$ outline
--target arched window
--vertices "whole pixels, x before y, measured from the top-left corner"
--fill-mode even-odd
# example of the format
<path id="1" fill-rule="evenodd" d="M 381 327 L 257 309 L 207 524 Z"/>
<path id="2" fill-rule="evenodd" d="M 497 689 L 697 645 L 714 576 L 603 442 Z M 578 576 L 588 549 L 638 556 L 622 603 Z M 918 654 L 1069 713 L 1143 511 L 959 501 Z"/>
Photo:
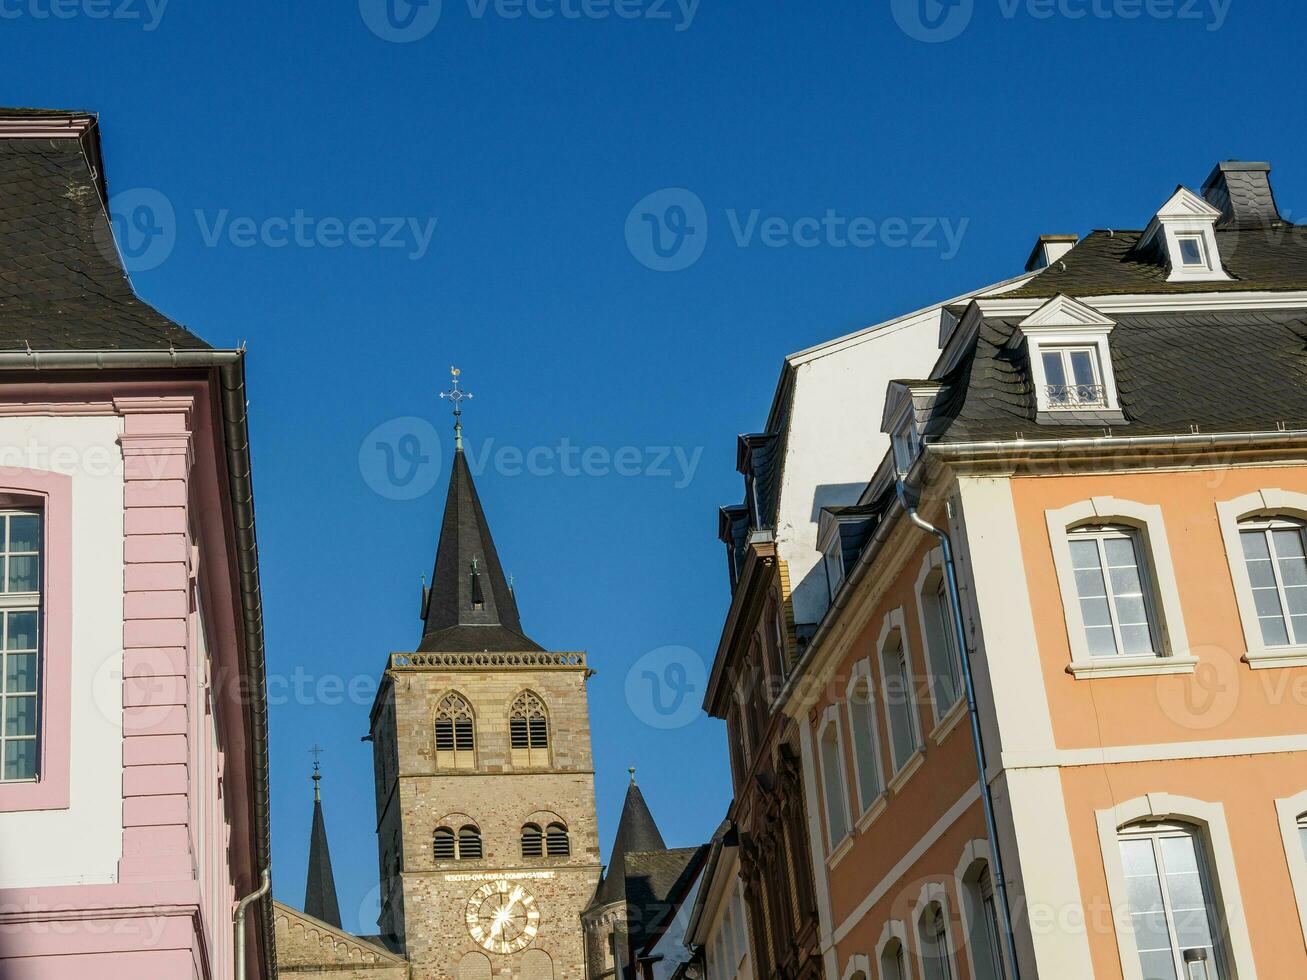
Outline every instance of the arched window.
<path id="1" fill-rule="evenodd" d="M 1142 974 L 1146 977 L 1204 975 L 1189 972 L 1191 963 L 1204 962 L 1210 980 L 1228 980 L 1216 905 L 1201 831 L 1188 824 L 1166 821 L 1133 824 L 1119 830 L 1118 842 L 1131 922 Z"/>
<path id="2" fill-rule="evenodd" d="M 856 776 L 860 814 L 867 812 L 883 792 L 879 734 L 869 662 L 864 660 L 855 666 L 853 678 L 847 690 L 847 700 Z"/>
<path id="3" fill-rule="evenodd" d="M 918 935 L 924 980 L 953 980 L 952 966 L 948 944 L 947 927 L 947 920 L 940 902 L 930 902 L 922 912 L 918 920 Z"/>
<path id="4" fill-rule="evenodd" d="M 570 856 L 570 838 L 567 826 L 556 822 L 548 825 L 546 832 L 546 851 L 548 856 L 553 857 Z"/>
<path id="5" fill-rule="evenodd" d="M 908 764 L 921 747 L 921 739 L 914 701 L 911 666 L 904 640 L 901 610 L 896 610 L 887 620 L 880 642 L 882 677 L 882 692 L 888 717 L 893 769 L 896 774 Z"/>
<path id="6" fill-rule="evenodd" d="M 0 614 L 0 624 L 6 640 L 0 653 L 0 676 L 7 677 L 0 699 L 0 714 L 5 722 L 0 728 L 0 782 L 36 780 L 39 769 L 39 715 L 43 711 L 38 680 L 41 643 L 38 637 L 38 626 L 41 616 L 41 564 L 42 542 L 40 512 L 28 510 L 0 511 Z"/>
<path id="7" fill-rule="evenodd" d="M 442 699 L 437 708 L 435 720 L 435 739 L 437 766 L 443 768 L 472 769 L 475 765 L 475 723 L 471 705 L 461 695 L 451 692 Z"/>
<path id="8" fill-rule="evenodd" d="M 957 644 L 957 635 L 940 552 L 938 548 L 928 555 L 917 580 L 917 596 L 927 662 L 930 674 L 930 684 L 935 723 L 939 723 L 959 701 L 963 691 L 960 657 Z"/>
<path id="9" fill-rule="evenodd" d="M 837 709 L 833 706 L 828 711 L 818 735 L 818 740 L 824 797 L 827 835 L 827 854 L 833 853 L 850 833 L 848 814 L 846 781 L 842 740 L 839 728 Z"/>
<path id="10" fill-rule="evenodd" d="M 511 705 L 509 718 L 510 730 L 510 742 L 514 766 L 548 766 L 549 730 L 548 717 L 544 703 L 537 695 L 528 691 L 520 694 Z"/>
<path id="11" fill-rule="evenodd" d="M 1089 655 L 1095 657 L 1155 655 L 1161 651 L 1160 637 L 1150 581 L 1148 557 L 1140 532 L 1129 525 L 1083 525 L 1069 532 L 1069 547 Z"/>
<path id="12" fill-rule="evenodd" d="M 1004 980 L 1001 953 L 1001 937 L 994 892 L 988 862 L 984 860 L 975 860 L 962 877 L 963 893 L 968 913 L 968 932 L 974 974 L 977 980 Z"/>
<path id="13" fill-rule="evenodd" d="M 472 824 L 464 824 L 457 832 L 449 826 L 442 826 L 436 829 L 433 836 L 433 854 L 436 861 L 452 861 L 475 860 L 483 857 L 481 834 L 479 828 Z"/>
<path id="14" fill-rule="evenodd" d="M 882 951 L 880 957 L 881 977 L 885 980 L 911 980 L 906 965 L 905 946 L 897 937 L 889 941 Z"/>
<path id="15" fill-rule="evenodd" d="M 1298 518 L 1257 516 L 1240 520 L 1239 536 L 1257 618 L 1263 642 L 1266 647 L 1307 645 L 1307 549 L 1305 543 L 1306 524 Z"/>
<path id="16" fill-rule="evenodd" d="M 523 826 L 521 834 L 521 849 L 523 857 L 542 857 L 544 850 L 544 835 L 540 826 L 534 823 L 529 823 Z"/>
<path id="17" fill-rule="evenodd" d="M 483 857 L 482 839 L 480 829 L 473 825 L 465 825 L 458 831 L 458 860 L 475 860 Z"/>

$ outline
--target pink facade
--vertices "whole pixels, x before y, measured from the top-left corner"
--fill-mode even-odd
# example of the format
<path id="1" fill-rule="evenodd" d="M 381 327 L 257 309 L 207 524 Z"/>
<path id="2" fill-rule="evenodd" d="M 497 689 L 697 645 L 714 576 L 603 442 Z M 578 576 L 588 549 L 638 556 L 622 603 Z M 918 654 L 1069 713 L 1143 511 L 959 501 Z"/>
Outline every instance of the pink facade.
<path id="1" fill-rule="evenodd" d="M 237 897 L 257 888 L 251 768 L 244 637 L 223 435 L 213 423 L 215 377 L 189 383 L 82 385 L 51 402 L 21 388 L 4 389 L 0 417 L 117 418 L 122 478 L 122 580 L 97 583 L 122 605 L 121 760 L 121 838 L 115 883 L 40 885 L 0 888 L 0 976 L 22 980 L 83 976 L 222 980 L 234 976 L 232 911 Z M 79 528 L 73 520 L 72 479 L 59 473 L 7 468 L 0 471 L 0 500 L 33 498 L 42 508 L 45 541 L 43 714 L 41 778 L 31 783 L 0 783 L 0 811 L 67 810 L 79 787 L 69 784 L 70 735 L 79 723 L 68 711 L 69 687 L 95 682 L 70 633 L 71 605 L 107 598 L 72 594 L 69 564 Z M 250 915 L 249 976 L 266 976 L 258 907 Z M 58 848 L 58 839 L 40 834 L 36 847 Z"/>

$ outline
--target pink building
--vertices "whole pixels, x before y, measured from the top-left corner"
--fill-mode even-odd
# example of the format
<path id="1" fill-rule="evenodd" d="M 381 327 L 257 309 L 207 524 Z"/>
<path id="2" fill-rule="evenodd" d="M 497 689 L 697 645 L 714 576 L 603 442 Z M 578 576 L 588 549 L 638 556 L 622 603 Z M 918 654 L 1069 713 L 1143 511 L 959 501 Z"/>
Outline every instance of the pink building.
<path id="1" fill-rule="evenodd" d="M 111 235 L 97 120 L 85 113 L 0 110 L 0 709 L 0 975 L 9 980 L 237 977 L 237 949 L 246 945 L 246 977 L 273 976 L 270 900 L 249 902 L 243 938 L 232 927 L 239 899 L 261 889 L 269 866 L 267 742 L 262 625 L 247 438 L 242 353 L 214 349 L 136 298 Z"/>

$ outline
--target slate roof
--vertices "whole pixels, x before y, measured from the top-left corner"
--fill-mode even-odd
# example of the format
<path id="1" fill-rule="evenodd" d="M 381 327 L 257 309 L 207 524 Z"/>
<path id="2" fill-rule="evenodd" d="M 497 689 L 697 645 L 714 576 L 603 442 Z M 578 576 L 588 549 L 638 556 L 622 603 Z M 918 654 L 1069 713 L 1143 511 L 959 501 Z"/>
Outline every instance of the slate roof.
<path id="1" fill-rule="evenodd" d="M 631 948 L 638 951 L 653 937 L 661 933 L 661 928 L 678 907 L 698 873 L 709 845 L 694 847 L 630 853 L 626 857 L 626 896 L 629 939 Z"/>
<path id="2" fill-rule="evenodd" d="M 87 152 L 98 154 L 98 139 L 90 147 L 70 128 L 69 135 L 53 138 L 7 137 L 0 131 L 0 349 L 71 350 L 129 350 L 206 349 L 208 344 L 137 298 L 125 273 L 115 245 L 99 181 L 88 160 Z M 73 114 L 33 110 L 0 109 L 0 119 L 57 118 Z"/>
<path id="3" fill-rule="evenodd" d="M 1117 324 L 1110 336 L 1111 355 L 1125 426 L 1113 426 L 1113 435 L 1128 436 L 1189 433 L 1194 425 L 1201 433 L 1274 430 L 1280 422 L 1291 428 L 1307 428 L 1307 311 L 1224 311 L 1114 315 Z M 1104 435 L 1104 423 L 1040 425 L 1026 342 L 1008 346 L 1017 329 L 1017 319 L 983 320 L 973 349 L 945 379 L 937 414 L 925 433 L 942 443 L 1025 438 L 1072 438 Z"/>
<path id="4" fill-rule="evenodd" d="M 633 777 L 628 788 L 608 865 L 587 910 L 597 908 L 622 901 L 626 896 L 627 854 L 666 851 L 666 845 L 637 783 Z"/>
<path id="5" fill-rule="evenodd" d="M 424 614 L 424 630 L 418 652 L 536 652 L 544 648 L 523 634 L 515 598 L 507 581 L 465 456 L 461 448 L 455 452 L 430 591 Z"/>
<path id="6" fill-rule="evenodd" d="M 315 792 L 304 909 L 306 913 L 338 929 L 342 928 L 336 890 L 325 828 L 321 801 Z M 317 777 L 315 773 L 315 790 Z"/>
<path id="7" fill-rule="evenodd" d="M 1085 237 L 1060 260 L 1040 272 L 1025 285 L 1003 294 L 1003 298 L 1052 297 L 1063 293 L 1074 296 L 1164 293 L 1201 293 L 1243 291 L 1279 291 L 1307 289 L 1307 226 L 1280 221 L 1262 225 L 1216 229 L 1217 248 L 1230 280 L 1211 282 L 1167 282 L 1169 267 L 1137 252 L 1136 247 L 1145 232 L 1096 230 Z"/>

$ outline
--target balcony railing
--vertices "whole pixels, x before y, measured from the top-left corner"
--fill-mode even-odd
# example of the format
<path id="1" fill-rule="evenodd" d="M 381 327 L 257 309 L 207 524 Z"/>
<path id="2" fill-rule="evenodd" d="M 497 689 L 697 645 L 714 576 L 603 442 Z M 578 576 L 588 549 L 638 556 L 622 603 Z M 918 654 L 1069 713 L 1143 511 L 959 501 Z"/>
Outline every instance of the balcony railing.
<path id="1" fill-rule="evenodd" d="M 1047 402 L 1050 407 L 1063 408 L 1101 408 L 1106 406 L 1105 389 L 1103 385 L 1087 385 L 1083 384 L 1057 385 L 1046 385 Z"/>

